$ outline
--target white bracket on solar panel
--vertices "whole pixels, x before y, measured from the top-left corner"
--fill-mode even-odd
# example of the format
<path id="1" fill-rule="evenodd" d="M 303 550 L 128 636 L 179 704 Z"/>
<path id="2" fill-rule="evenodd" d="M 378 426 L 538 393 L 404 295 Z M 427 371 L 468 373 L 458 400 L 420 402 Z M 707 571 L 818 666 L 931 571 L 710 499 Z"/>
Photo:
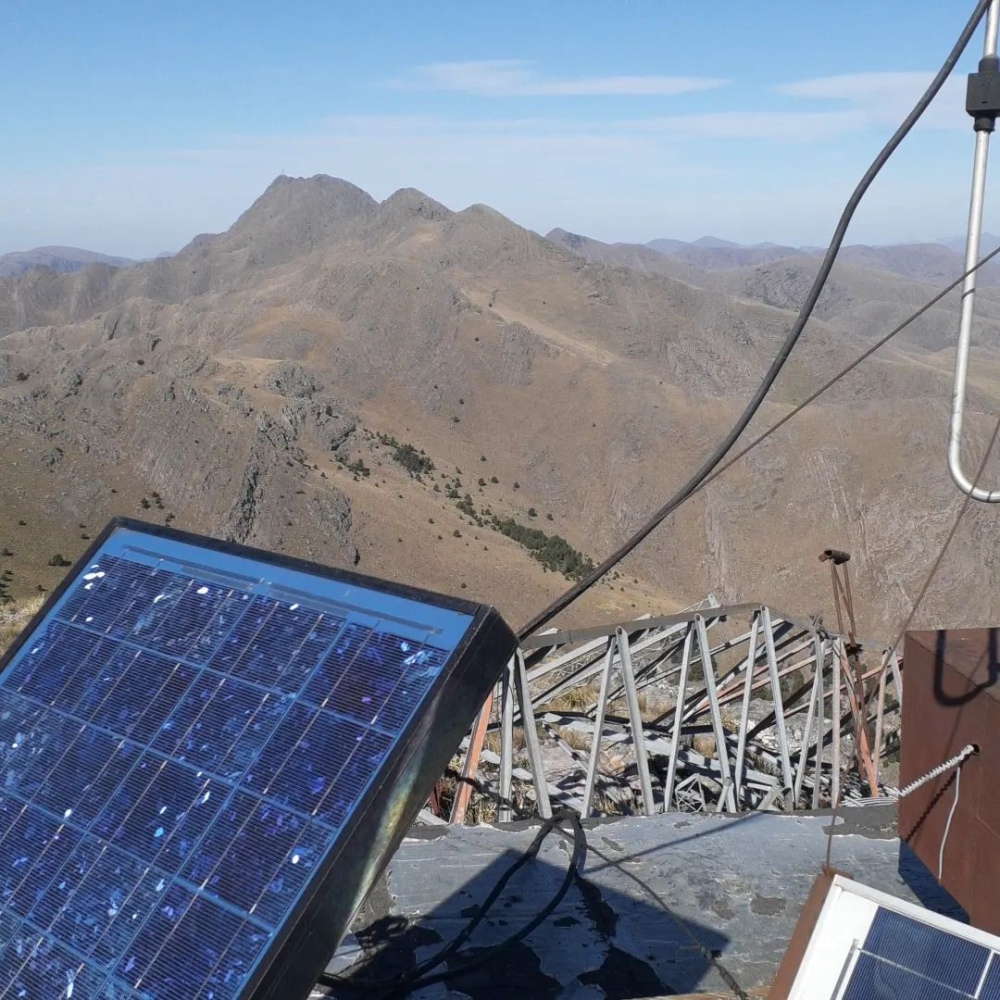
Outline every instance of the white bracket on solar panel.
<path id="1" fill-rule="evenodd" d="M 113 521 L 0 663 L 0 1000 L 290 1000 L 307 996 L 365 892 L 416 814 L 517 643 L 492 609 L 136 522 Z"/>
<path id="2" fill-rule="evenodd" d="M 788 997 L 792 1000 L 974 1000 L 1000 1000 L 1000 938 L 844 878 L 835 875 Z"/>

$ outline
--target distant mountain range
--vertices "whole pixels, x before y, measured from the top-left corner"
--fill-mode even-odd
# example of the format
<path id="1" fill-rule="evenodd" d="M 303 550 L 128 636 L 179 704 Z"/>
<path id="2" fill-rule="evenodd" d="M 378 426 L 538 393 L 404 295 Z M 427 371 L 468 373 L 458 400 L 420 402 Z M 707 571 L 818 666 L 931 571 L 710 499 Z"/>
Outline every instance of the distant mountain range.
<path id="1" fill-rule="evenodd" d="M 703 271 L 724 270 L 757 266 L 792 257 L 823 255 L 824 247 L 782 245 L 767 241 L 753 244 L 743 244 L 709 235 L 690 241 L 667 238 L 655 239 L 644 244 L 616 243 L 599 245 L 618 251 L 628 258 L 644 248 L 675 258 Z M 854 245 L 843 247 L 838 259 L 922 281 L 944 280 L 951 274 L 960 273 L 965 247 L 965 236 L 939 238 L 931 243 L 904 243 L 872 246 Z M 151 260 L 168 258 L 174 255 L 170 251 L 140 260 L 104 254 L 80 248 L 56 246 L 46 246 L 0 255 L 0 277 L 14 277 L 34 268 L 49 268 L 60 273 L 72 273 L 92 264 L 125 267 Z M 546 237 L 574 249 L 573 240 L 584 240 L 596 247 L 597 241 L 556 228 Z M 988 253 L 1000 246 L 1000 236 L 984 233 L 982 239 L 982 253 Z M 1000 265 L 994 273 L 985 268 L 980 283 L 1000 285 Z M 605 259 L 604 264 L 617 262 Z"/>
<path id="2" fill-rule="evenodd" d="M 136 262 L 128 258 L 112 256 L 77 248 L 57 246 L 45 246 L 22 252 L 14 252 L 0 255 L 0 277 L 14 277 L 34 268 L 45 267 L 61 273 L 70 273 L 78 271 L 90 264 L 100 263 L 116 267 L 128 266 Z"/>
<path id="3" fill-rule="evenodd" d="M 549 233 L 548 238 L 601 263 L 661 272 L 686 280 L 692 280 L 695 274 L 760 267 L 781 261 L 820 257 L 826 248 L 806 246 L 796 247 L 765 242 L 752 245 L 743 245 L 708 235 L 690 242 L 673 239 L 657 239 L 645 244 L 604 243 L 557 228 Z M 878 246 L 852 245 L 843 247 L 838 255 L 839 264 L 854 264 L 869 270 L 882 271 L 909 279 L 932 284 L 945 284 L 963 273 L 965 237 L 955 237 L 934 242 Z M 995 261 L 981 268 L 978 283 L 983 286 L 1000 286 L 1000 262 Z M 988 253 L 1000 245 L 1000 237 L 984 233 L 981 253 Z M 659 261 L 649 256 L 650 250 L 660 257 Z M 662 258 L 669 258 L 669 267 L 663 264 Z"/>
<path id="4" fill-rule="evenodd" d="M 670 238 L 656 239 L 644 244 L 659 252 L 668 254 L 694 247 L 701 249 L 777 250 L 782 250 L 788 253 L 822 254 L 826 248 L 809 245 L 794 247 L 777 244 L 768 241 L 751 244 L 743 244 L 707 235 L 692 241 L 686 241 Z M 958 236 L 944 237 L 931 241 L 931 245 L 941 245 L 964 254 L 966 243 L 965 235 Z M 988 253 L 1000 246 L 1000 236 L 984 232 L 981 242 L 982 253 Z M 924 243 L 905 242 L 875 245 L 869 249 L 888 250 L 903 246 L 928 245 Z"/>
<path id="5" fill-rule="evenodd" d="M 964 254 L 966 243 L 966 236 L 962 235 L 937 239 L 935 242 Z M 983 233 L 981 240 L 981 253 L 990 253 L 1000 245 L 1000 236 L 989 233 Z"/>

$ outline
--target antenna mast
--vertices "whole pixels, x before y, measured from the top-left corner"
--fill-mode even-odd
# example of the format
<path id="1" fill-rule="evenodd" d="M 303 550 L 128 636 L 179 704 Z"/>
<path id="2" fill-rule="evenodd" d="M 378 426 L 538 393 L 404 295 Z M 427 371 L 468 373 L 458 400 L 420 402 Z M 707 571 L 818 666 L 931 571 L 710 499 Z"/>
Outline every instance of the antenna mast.
<path id="1" fill-rule="evenodd" d="M 960 490 L 973 499 L 988 503 L 1000 503 L 1000 491 L 981 488 L 966 475 L 961 466 L 962 429 L 967 385 L 970 343 L 974 310 L 977 273 L 974 269 L 979 262 L 989 143 L 1000 109 L 1000 61 L 998 57 L 998 27 L 1000 23 L 1000 0 L 991 0 L 987 10 L 983 56 L 977 72 L 969 75 L 965 110 L 974 118 L 975 144 L 972 186 L 966 247 L 965 268 L 969 272 L 963 284 L 948 451 L 948 465 L 951 476 Z"/>

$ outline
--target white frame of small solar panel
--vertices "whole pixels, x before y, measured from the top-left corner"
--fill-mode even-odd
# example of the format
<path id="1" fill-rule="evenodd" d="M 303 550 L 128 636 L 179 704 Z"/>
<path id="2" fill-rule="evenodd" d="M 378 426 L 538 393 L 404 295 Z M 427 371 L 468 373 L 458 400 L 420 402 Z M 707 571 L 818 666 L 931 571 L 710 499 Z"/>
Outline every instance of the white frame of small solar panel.
<path id="1" fill-rule="evenodd" d="M 787 1000 L 839 1000 L 847 988 L 862 944 L 879 909 L 889 910 L 954 936 L 959 937 L 996 952 L 1000 952 L 1000 938 L 849 879 L 836 875 L 833 879 Z"/>

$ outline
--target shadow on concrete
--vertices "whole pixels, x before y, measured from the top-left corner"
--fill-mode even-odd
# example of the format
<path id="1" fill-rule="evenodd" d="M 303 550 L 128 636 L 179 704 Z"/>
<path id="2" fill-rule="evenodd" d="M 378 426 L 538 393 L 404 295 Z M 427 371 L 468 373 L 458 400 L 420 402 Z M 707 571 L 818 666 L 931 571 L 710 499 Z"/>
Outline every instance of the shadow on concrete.
<path id="1" fill-rule="evenodd" d="M 514 997 L 548 1000 L 569 996 L 623 1000 L 696 991 L 707 978 L 717 980 L 707 958 L 673 917 L 640 892 L 621 894 L 595 882 L 578 874 L 566 897 L 544 923 L 521 942 L 494 954 L 475 970 L 458 974 L 448 984 L 450 993 L 442 994 L 440 985 L 411 994 L 400 992 L 395 996 L 463 996 L 478 1000 L 499 1000 Z M 354 932 L 365 958 L 345 971 L 329 995 L 344 1000 L 381 995 L 388 985 L 407 975 L 460 933 L 507 869 L 521 856 L 517 851 L 506 851 L 416 922 L 385 912 Z M 433 972 L 457 971 L 470 957 L 482 955 L 530 921 L 554 895 L 565 876 L 565 869 L 536 858 L 518 872 L 460 952 Z M 687 921 L 686 926 L 702 946 L 718 956 L 730 939 L 703 925 Z M 432 864 L 423 876 L 432 882 L 437 877 Z"/>
<path id="2" fill-rule="evenodd" d="M 899 854 L 899 875 L 924 907 L 934 912 L 965 923 L 969 922 L 968 914 L 937 880 L 934 875 L 906 842 L 901 842 Z"/>
<path id="3" fill-rule="evenodd" d="M 726 835 L 742 833 L 747 827 L 768 814 L 761 811 L 741 814 L 723 813 L 713 818 L 717 820 L 705 829 L 690 835 L 670 840 L 669 845 L 672 849 L 696 841 L 711 837 L 722 837 Z M 623 855 L 616 859 L 615 864 L 607 863 L 592 866 L 588 870 L 593 873 L 628 862 L 636 862 L 647 856 L 661 852 L 664 845 L 658 844 L 653 847 Z M 604 826 L 613 827 L 618 817 L 601 820 L 584 820 L 584 826 L 588 833 L 599 832 Z M 684 819 L 687 814 L 675 813 L 678 819 L 674 829 L 680 829 L 687 825 L 696 825 Z"/>

